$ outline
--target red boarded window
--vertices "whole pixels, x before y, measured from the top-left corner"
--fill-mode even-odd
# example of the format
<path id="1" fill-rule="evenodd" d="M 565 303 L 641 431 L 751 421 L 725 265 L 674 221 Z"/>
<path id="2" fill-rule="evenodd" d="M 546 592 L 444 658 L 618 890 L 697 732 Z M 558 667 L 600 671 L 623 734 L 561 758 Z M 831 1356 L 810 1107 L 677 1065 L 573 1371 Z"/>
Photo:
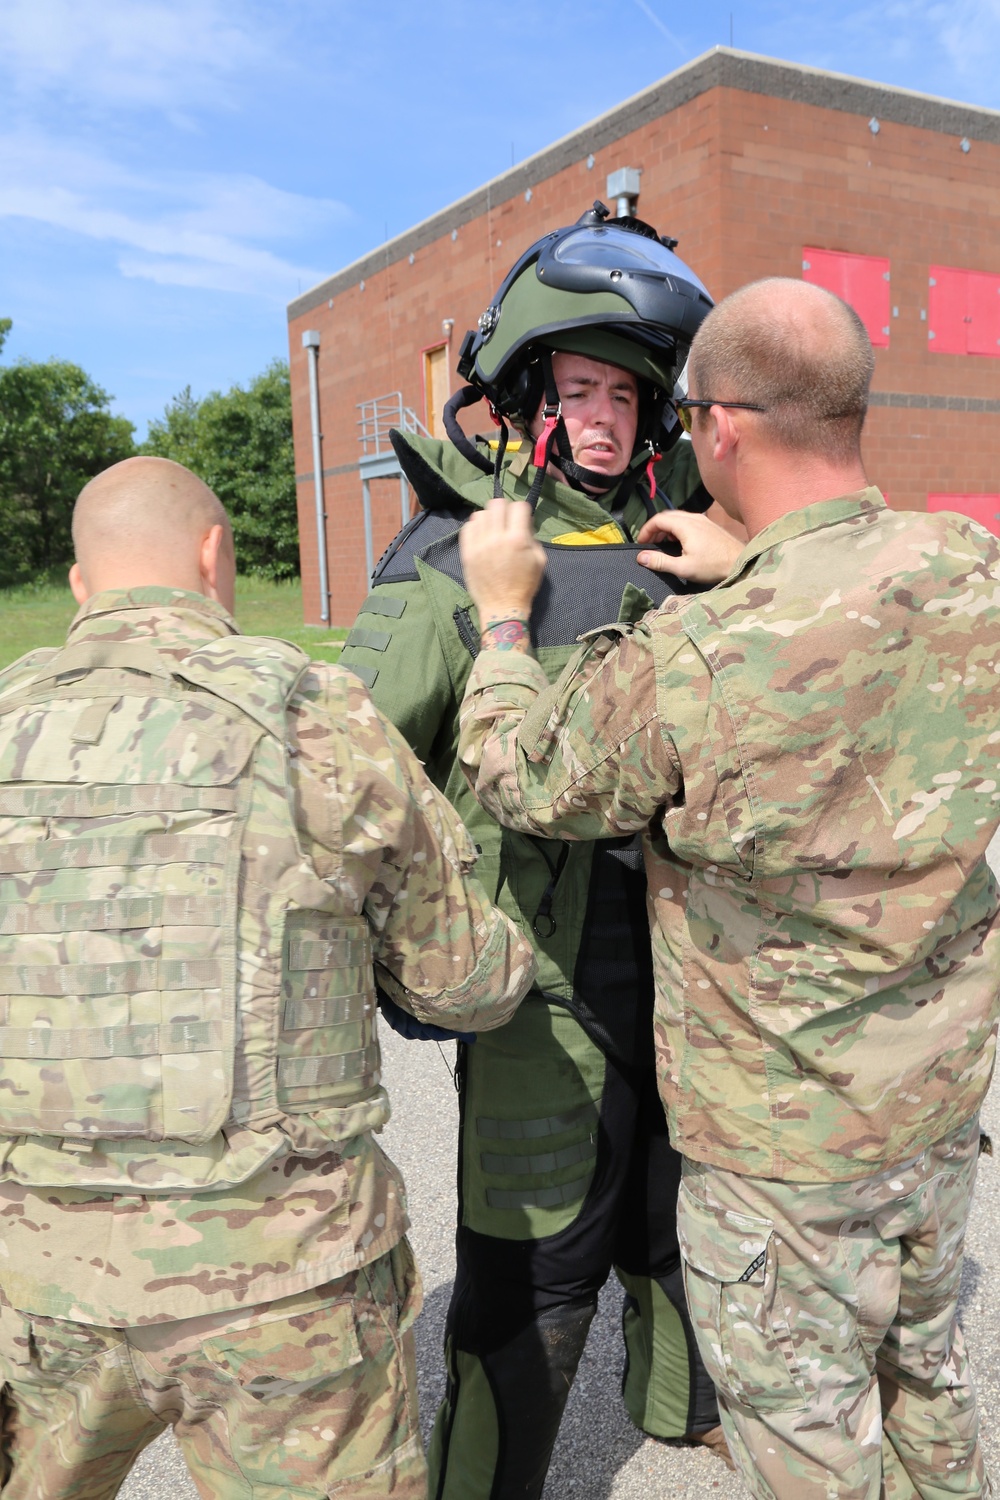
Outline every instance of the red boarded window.
<path id="1" fill-rule="evenodd" d="M 933 352 L 986 355 L 1000 357 L 1000 276 L 957 268 L 931 265 L 929 271 L 928 342 Z"/>
<path id="2" fill-rule="evenodd" d="M 928 494 L 927 507 L 929 512 L 952 511 L 965 515 L 1000 537 L 1000 494 Z"/>
<path id="3" fill-rule="evenodd" d="M 803 247 L 803 279 L 833 292 L 849 304 L 861 318 L 874 347 L 888 347 L 890 331 L 890 260 L 886 258 L 829 251 L 811 247 Z"/>

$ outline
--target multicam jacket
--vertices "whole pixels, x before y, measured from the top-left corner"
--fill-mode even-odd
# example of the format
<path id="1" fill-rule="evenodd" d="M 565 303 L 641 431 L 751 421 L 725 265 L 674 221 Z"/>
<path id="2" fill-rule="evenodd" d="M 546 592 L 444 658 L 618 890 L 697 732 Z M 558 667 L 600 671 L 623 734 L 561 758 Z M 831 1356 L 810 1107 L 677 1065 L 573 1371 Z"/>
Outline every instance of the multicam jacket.
<path id="1" fill-rule="evenodd" d="M 187 1316 L 299 1292 L 363 1264 L 395 1244 L 406 1225 L 401 1186 L 369 1135 L 388 1118 L 374 1019 L 373 961 L 390 991 L 422 1020 L 480 1028 L 503 1023 L 531 978 L 529 950 L 467 875 L 474 857 L 465 831 L 350 673 L 317 664 L 287 643 L 242 637 L 218 605 L 164 588 L 100 594 L 77 616 L 66 649 L 23 658 L 0 678 L 0 1209 L 4 1294 L 21 1309 L 105 1324 Z"/>
<path id="2" fill-rule="evenodd" d="M 464 700 L 460 754 L 478 795 L 497 817 L 518 829 L 585 840 L 644 829 L 656 966 L 658 1067 L 673 1140 L 685 1155 L 731 1171 L 790 1180 L 852 1179 L 900 1162 L 973 1116 L 991 1079 L 1000 991 L 1000 892 L 983 855 L 1000 819 L 1000 544 L 982 528 L 951 515 L 900 515 L 870 489 L 789 513 L 756 535 L 722 585 L 698 597 L 671 599 L 642 622 L 593 633 L 552 689 L 531 657 L 492 651 L 479 656 Z"/>

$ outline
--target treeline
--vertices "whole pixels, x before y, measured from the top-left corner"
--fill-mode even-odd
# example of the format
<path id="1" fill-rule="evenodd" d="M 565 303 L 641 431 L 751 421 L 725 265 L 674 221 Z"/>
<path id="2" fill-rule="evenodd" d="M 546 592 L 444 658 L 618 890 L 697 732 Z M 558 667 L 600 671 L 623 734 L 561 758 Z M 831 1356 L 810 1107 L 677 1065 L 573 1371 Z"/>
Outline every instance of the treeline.
<path id="1" fill-rule="evenodd" d="M 76 364 L 54 359 L 42 363 L 23 359 L 0 366 L 0 588 L 31 581 L 72 562 L 71 517 L 75 497 L 88 479 L 115 462 L 140 452 L 171 458 L 194 470 L 220 497 L 232 518 L 239 571 L 273 579 L 297 576 L 299 560 L 288 364 L 277 360 L 247 385 L 195 399 L 189 386 L 169 403 L 161 420 L 151 423 L 146 441 L 136 446 L 133 423 L 109 410 L 112 398 Z M 12 326 L 10 319 L 0 319 L 0 351 Z"/>

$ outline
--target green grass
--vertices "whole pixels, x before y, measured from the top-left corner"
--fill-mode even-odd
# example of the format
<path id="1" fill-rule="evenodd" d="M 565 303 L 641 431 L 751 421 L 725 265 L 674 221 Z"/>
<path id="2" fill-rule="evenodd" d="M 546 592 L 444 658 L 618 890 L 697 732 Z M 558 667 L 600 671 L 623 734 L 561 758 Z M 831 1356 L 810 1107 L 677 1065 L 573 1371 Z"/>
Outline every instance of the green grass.
<path id="1" fill-rule="evenodd" d="M 239 578 L 236 591 L 236 617 L 242 630 L 248 634 L 277 636 L 292 641 L 317 659 L 336 662 L 347 630 L 326 630 L 303 625 L 301 586 L 300 580 L 278 583 L 252 578 Z M 0 590 L 0 669 L 33 648 L 62 644 L 77 608 L 67 585 L 52 578 L 21 587 Z"/>
<path id="2" fill-rule="evenodd" d="M 278 583 L 252 578 L 237 579 L 236 596 L 236 620 L 245 634 L 276 636 L 298 645 L 312 657 L 323 661 L 336 662 L 340 654 L 342 644 L 348 633 L 347 629 L 328 630 L 303 624 L 302 592 L 300 580 Z"/>

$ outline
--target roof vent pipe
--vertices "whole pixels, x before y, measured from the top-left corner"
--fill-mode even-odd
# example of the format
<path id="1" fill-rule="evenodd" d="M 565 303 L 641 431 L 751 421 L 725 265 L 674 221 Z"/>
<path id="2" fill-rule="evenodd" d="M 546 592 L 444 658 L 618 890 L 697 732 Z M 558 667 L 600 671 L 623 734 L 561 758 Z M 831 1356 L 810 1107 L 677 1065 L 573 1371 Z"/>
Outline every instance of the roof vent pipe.
<path id="1" fill-rule="evenodd" d="M 636 216 L 642 168 L 625 167 L 608 174 L 606 186 L 607 197 L 616 201 L 616 217 Z"/>
<path id="2" fill-rule="evenodd" d="M 320 340 L 320 333 L 314 329 L 302 333 L 302 344 L 308 355 L 312 442 L 315 508 L 320 598 L 320 613 L 322 624 L 330 627 L 330 602 L 327 555 L 326 520 L 323 479 L 318 382 L 318 360 Z"/>

